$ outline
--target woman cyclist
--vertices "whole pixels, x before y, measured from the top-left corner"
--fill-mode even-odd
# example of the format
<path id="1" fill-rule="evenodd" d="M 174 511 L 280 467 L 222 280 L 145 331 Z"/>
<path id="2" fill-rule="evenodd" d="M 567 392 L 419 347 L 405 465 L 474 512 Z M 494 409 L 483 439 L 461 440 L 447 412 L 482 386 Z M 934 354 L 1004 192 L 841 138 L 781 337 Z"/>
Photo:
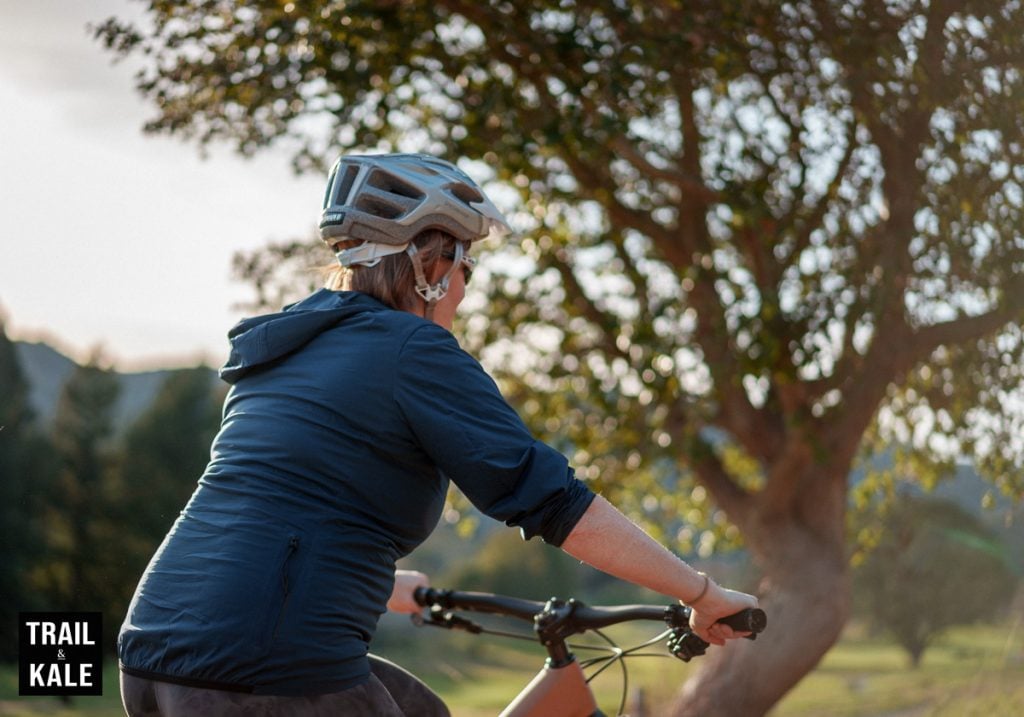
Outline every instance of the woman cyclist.
<path id="1" fill-rule="evenodd" d="M 755 597 L 722 588 L 668 551 L 579 481 L 562 455 L 532 436 L 476 360 L 461 350 L 450 329 L 474 263 L 469 254 L 474 242 L 508 229 L 503 217 L 468 176 L 448 162 L 422 154 L 341 157 L 331 171 L 320 226 L 322 238 L 336 254 L 344 279 L 277 313 L 243 320 L 230 332 L 231 354 L 220 375 L 231 385 L 209 464 L 192 497 L 143 574 L 118 638 L 123 700 L 128 715 L 447 715 L 442 702 L 407 672 L 367 654 L 382 611 L 418 612 L 412 593 L 427 577 L 394 569 L 436 527 L 451 480 L 481 511 L 602 570 L 692 605 L 694 631 L 707 642 L 720 645 L 739 635 L 715 620 L 757 604 Z"/>

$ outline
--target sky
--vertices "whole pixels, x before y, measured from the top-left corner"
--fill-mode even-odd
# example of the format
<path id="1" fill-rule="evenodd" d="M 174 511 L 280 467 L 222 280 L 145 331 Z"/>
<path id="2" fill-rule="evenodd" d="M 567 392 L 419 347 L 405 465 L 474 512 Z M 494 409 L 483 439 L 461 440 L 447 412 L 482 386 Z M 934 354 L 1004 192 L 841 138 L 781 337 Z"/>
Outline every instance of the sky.
<path id="1" fill-rule="evenodd" d="M 106 362 L 125 371 L 221 362 L 227 355 L 226 331 L 245 314 L 236 305 L 252 295 L 245 285 L 231 277 L 231 256 L 237 251 L 288 239 L 311 236 L 318 222 L 324 177 L 294 175 L 287 154 L 270 150 L 253 159 L 242 158 L 225 147 L 214 147 L 204 160 L 195 144 L 142 133 L 142 124 L 156 113 L 134 90 L 131 65 L 117 64 L 85 28 L 110 16 L 138 17 L 139 3 L 122 0 L 0 0 L 0 309 L 11 339 L 45 340 L 79 361 L 99 349 Z"/>

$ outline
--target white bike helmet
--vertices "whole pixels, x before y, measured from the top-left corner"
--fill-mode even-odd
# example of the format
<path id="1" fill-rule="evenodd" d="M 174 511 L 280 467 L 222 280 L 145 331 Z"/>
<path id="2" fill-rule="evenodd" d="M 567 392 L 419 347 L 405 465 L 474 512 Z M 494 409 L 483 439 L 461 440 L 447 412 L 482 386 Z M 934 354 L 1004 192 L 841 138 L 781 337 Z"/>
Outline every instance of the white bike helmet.
<path id="1" fill-rule="evenodd" d="M 427 317 L 432 316 L 434 304 L 447 293 L 450 276 L 460 265 L 463 253 L 462 242 L 472 242 L 494 235 L 502 235 L 510 231 L 506 220 L 473 180 L 449 162 L 425 154 L 388 154 L 384 155 L 347 155 L 339 158 L 330 171 L 319 228 L 322 239 L 331 247 L 344 240 L 358 240 L 361 244 L 335 252 L 342 266 L 375 266 L 384 256 L 405 252 L 411 257 L 416 277 L 416 291 L 427 303 Z M 452 267 L 436 285 L 428 285 L 413 239 L 427 229 L 440 229 L 458 240 Z"/>

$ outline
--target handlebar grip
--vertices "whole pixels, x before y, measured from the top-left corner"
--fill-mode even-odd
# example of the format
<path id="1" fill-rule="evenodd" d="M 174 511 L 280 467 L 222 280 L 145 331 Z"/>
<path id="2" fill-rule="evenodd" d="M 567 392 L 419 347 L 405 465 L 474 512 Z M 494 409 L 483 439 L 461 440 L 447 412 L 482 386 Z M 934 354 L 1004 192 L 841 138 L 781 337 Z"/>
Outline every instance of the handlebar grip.
<path id="1" fill-rule="evenodd" d="M 726 625 L 736 631 L 745 632 L 749 632 L 753 635 L 761 632 L 767 627 L 767 616 L 763 609 L 755 608 L 749 608 L 735 614 L 721 619 L 716 622 Z"/>
<path id="2" fill-rule="evenodd" d="M 436 601 L 436 597 L 434 597 L 437 591 L 431 588 L 421 586 L 416 588 L 413 593 L 414 600 L 417 604 L 425 607 L 431 605 Z"/>

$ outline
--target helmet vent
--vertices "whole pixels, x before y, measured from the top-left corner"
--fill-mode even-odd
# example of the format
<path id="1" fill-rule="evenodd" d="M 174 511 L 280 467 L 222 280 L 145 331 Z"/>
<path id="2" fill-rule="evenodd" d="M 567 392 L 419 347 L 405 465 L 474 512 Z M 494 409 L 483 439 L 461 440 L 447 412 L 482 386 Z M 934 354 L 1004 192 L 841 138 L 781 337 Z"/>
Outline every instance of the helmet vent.
<path id="1" fill-rule="evenodd" d="M 340 183 L 335 194 L 335 202 L 339 204 L 347 203 L 349 193 L 356 178 L 359 172 L 359 167 L 355 165 L 350 165 L 345 168 L 345 172 L 341 178 Z"/>
<path id="2" fill-rule="evenodd" d="M 384 219 L 395 219 L 400 217 L 405 213 L 402 207 L 383 198 L 368 194 L 364 194 L 356 204 L 357 208 L 373 216 Z"/>
<path id="3" fill-rule="evenodd" d="M 484 202 L 482 193 L 465 184 L 460 183 L 449 185 L 448 189 L 455 197 L 468 204 Z"/>
<path id="4" fill-rule="evenodd" d="M 421 199 L 424 195 L 424 193 L 410 184 L 404 182 L 392 175 L 381 171 L 374 171 L 369 178 L 367 183 L 371 186 L 389 193 L 412 199 Z"/>

